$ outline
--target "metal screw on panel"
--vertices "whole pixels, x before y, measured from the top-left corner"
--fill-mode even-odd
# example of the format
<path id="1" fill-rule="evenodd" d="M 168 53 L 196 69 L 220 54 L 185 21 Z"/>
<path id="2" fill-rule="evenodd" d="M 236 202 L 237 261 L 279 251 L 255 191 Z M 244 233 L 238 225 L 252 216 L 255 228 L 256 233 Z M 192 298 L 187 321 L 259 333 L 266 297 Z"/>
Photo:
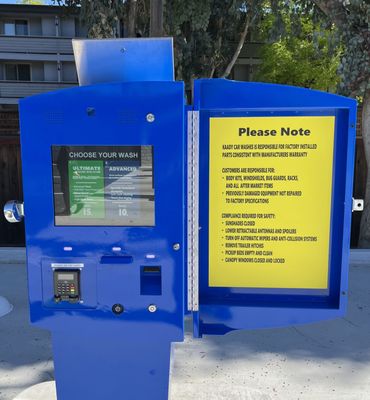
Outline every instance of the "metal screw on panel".
<path id="1" fill-rule="evenodd" d="M 88 107 L 86 110 L 88 116 L 94 116 L 95 114 L 95 108 L 91 107 Z"/>
<path id="2" fill-rule="evenodd" d="M 124 312 L 124 308 L 123 305 L 119 304 L 115 304 L 112 306 L 112 310 L 114 314 L 118 315 L 123 313 Z"/>
<path id="3" fill-rule="evenodd" d="M 127 50 L 125 48 L 121 48 L 120 52 L 121 51 L 123 53 Z"/>
<path id="4" fill-rule="evenodd" d="M 154 114 L 150 113 L 146 116 L 147 121 L 151 123 L 155 121 L 155 117 Z"/>
<path id="5" fill-rule="evenodd" d="M 173 246 L 173 248 L 176 252 L 177 251 L 180 249 L 180 244 L 179 243 L 175 243 Z"/>
<path id="6" fill-rule="evenodd" d="M 153 313 L 157 311 L 157 306 L 153 304 L 152 304 L 148 306 L 148 311 L 151 313 Z"/>

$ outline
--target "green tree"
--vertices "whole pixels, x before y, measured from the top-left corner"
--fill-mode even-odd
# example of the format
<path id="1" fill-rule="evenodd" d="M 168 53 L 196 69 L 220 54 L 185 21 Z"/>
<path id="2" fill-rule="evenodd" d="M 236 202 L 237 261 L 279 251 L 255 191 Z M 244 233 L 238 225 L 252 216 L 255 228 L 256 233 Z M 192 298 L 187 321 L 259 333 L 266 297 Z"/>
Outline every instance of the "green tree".
<path id="1" fill-rule="evenodd" d="M 312 18 L 305 16 L 301 16 L 299 31 L 297 32 L 293 30 L 293 22 L 289 15 L 284 16 L 286 28 L 286 32 L 273 42 L 269 42 L 269 34 L 273 26 L 275 18 L 272 14 L 268 14 L 265 19 L 261 28 L 263 37 L 267 43 L 261 51 L 262 63 L 257 74 L 257 80 L 298 86 L 333 92 L 335 91 L 339 82 L 339 78 L 337 72 L 340 60 L 341 51 L 339 46 L 333 49 L 334 33 L 332 27 L 322 32 L 317 32 L 317 26 L 313 23 Z"/>
<path id="2" fill-rule="evenodd" d="M 314 3 L 321 11 L 325 15 L 326 19 L 337 26 L 345 50 L 341 62 L 339 70 L 341 78 L 340 89 L 343 94 L 362 97 L 362 134 L 364 143 L 367 165 L 367 180 L 366 185 L 365 208 L 362 216 L 359 243 L 359 247 L 370 248 L 370 0 L 315 0 Z"/>
<path id="3" fill-rule="evenodd" d="M 288 12 L 292 19 L 298 20 L 303 16 L 309 16 L 317 21 L 321 21 L 322 32 L 329 26 L 335 26 L 337 34 L 343 49 L 338 71 L 340 82 L 338 91 L 342 94 L 362 99 L 362 118 L 363 122 L 362 129 L 367 165 L 367 177 L 365 203 L 365 209 L 362 216 L 359 243 L 359 247 L 370 248 L 370 0 L 302 0 L 298 1 L 288 0 L 271 0 L 272 10 L 277 16 L 276 31 L 284 31 L 284 22 L 282 16 Z"/>
<path id="4" fill-rule="evenodd" d="M 165 0 L 163 14 L 164 18 L 163 27 L 165 35 L 174 37 L 175 49 L 175 65 L 177 78 L 185 81 L 189 88 L 192 79 L 202 77 L 224 77 L 228 76 L 244 44 L 247 35 L 251 28 L 255 26 L 261 15 L 263 0 Z M 88 36 L 94 38 L 103 38 L 114 37 L 115 29 L 118 20 L 125 20 L 128 36 L 150 36 L 150 12 L 151 0 L 61 0 L 57 2 L 68 8 L 74 8 L 79 7 L 83 21 L 87 24 Z"/>
<path id="5" fill-rule="evenodd" d="M 124 0 L 54 0 L 54 3 L 64 7 L 67 12 L 71 10 L 75 11 L 77 8 L 80 12 L 80 15 L 87 28 L 88 38 L 113 38 L 117 36 L 117 26 L 120 19 L 122 19 L 127 11 L 129 2 Z"/>
<path id="6" fill-rule="evenodd" d="M 224 77 L 228 76 L 245 41 L 248 31 L 258 22 L 262 9 L 262 1 L 258 0 L 239 1 L 235 0 L 206 0 L 202 1 L 190 0 L 186 2 L 179 0 L 167 0 L 165 7 L 166 34 L 175 37 L 176 63 L 177 77 L 189 83 L 192 79 L 202 77 Z"/>
<path id="7" fill-rule="evenodd" d="M 19 4 L 36 5 L 44 5 L 45 3 L 44 1 L 40 0 L 17 0 L 17 2 L 15 3 Z"/>

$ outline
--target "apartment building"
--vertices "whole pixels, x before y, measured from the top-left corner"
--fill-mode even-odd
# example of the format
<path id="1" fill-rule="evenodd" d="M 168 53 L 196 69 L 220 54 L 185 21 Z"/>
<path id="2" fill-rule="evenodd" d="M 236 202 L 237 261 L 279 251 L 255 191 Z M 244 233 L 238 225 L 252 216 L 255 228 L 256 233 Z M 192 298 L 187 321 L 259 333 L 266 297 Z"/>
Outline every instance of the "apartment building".
<path id="1" fill-rule="evenodd" d="M 86 37 L 86 32 L 81 25 L 77 14 L 66 13 L 62 7 L 53 6 L 19 5 L 0 4 L 0 209 L 8 199 L 22 199 L 18 106 L 19 99 L 35 94 L 71 87 L 78 84 L 72 48 L 72 37 Z M 23 224 L 8 224 L 0 212 L 0 246 L 9 245 L 24 245 L 24 233 Z"/>
<path id="2" fill-rule="evenodd" d="M 85 30 L 80 26 L 78 15 L 66 15 L 63 7 L 27 5 L 0 5 L 0 105 L 17 105 L 19 98 L 39 93 L 72 86 L 77 84 L 77 78 L 73 55 L 71 40 L 74 37 L 85 37 Z"/>

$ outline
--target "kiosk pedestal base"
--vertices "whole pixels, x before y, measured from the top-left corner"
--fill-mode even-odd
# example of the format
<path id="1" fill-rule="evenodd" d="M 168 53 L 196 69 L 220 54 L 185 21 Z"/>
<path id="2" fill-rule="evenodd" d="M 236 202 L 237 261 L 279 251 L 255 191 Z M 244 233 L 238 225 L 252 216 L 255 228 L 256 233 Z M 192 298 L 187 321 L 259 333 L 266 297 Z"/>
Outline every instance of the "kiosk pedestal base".
<path id="1" fill-rule="evenodd" d="M 79 333 L 75 335 L 63 332 L 52 333 L 53 340 L 55 371 L 57 386 L 57 400 L 78 400 L 82 399 L 97 400 L 148 400 L 168 400 L 171 343 L 150 339 L 150 328 L 148 327 L 148 340 L 125 340 L 125 334 L 104 334 L 98 335 L 93 332 Z"/>

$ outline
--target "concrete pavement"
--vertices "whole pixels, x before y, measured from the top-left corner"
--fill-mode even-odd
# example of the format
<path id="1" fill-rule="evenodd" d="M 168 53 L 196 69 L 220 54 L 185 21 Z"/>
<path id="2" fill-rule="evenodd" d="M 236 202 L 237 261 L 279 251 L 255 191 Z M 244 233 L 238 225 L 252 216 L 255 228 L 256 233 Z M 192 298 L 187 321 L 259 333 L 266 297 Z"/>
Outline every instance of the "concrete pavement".
<path id="1" fill-rule="evenodd" d="M 192 398 L 212 400 L 299 400 L 369 400 L 370 393 L 370 251 L 360 251 L 353 254 L 350 276 L 349 311 L 345 318 L 337 320 L 297 327 L 254 331 L 237 331 L 221 337 L 206 337 L 201 340 L 191 338 L 189 320 L 186 342 L 174 345 L 174 360 L 171 381 L 171 399 L 182 400 Z M 0 264 L 0 294 L 6 296 L 15 307 L 12 313 L 0 319 L 0 400 L 12 400 L 17 396 L 17 400 L 53 400 L 52 391 L 53 367 L 49 333 L 30 327 L 28 320 L 25 268 L 22 264 Z M 42 386 L 19 395 L 25 388 L 43 382 Z"/>
<path id="2" fill-rule="evenodd" d="M 0 247 L 0 264 L 24 264 L 26 259 L 26 249 L 22 247 Z"/>
<path id="3" fill-rule="evenodd" d="M 53 369 L 50 338 L 49 333 L 30 326 L 28 314 L 27 288 L 26 273 L 24 264 L 0 264 L 0 294 L 7 298 L 14 307 L 13 311 L 0 319 L 0 400 L 10 400 L 28 387 L 37 383 L 53 379 Z"/>

